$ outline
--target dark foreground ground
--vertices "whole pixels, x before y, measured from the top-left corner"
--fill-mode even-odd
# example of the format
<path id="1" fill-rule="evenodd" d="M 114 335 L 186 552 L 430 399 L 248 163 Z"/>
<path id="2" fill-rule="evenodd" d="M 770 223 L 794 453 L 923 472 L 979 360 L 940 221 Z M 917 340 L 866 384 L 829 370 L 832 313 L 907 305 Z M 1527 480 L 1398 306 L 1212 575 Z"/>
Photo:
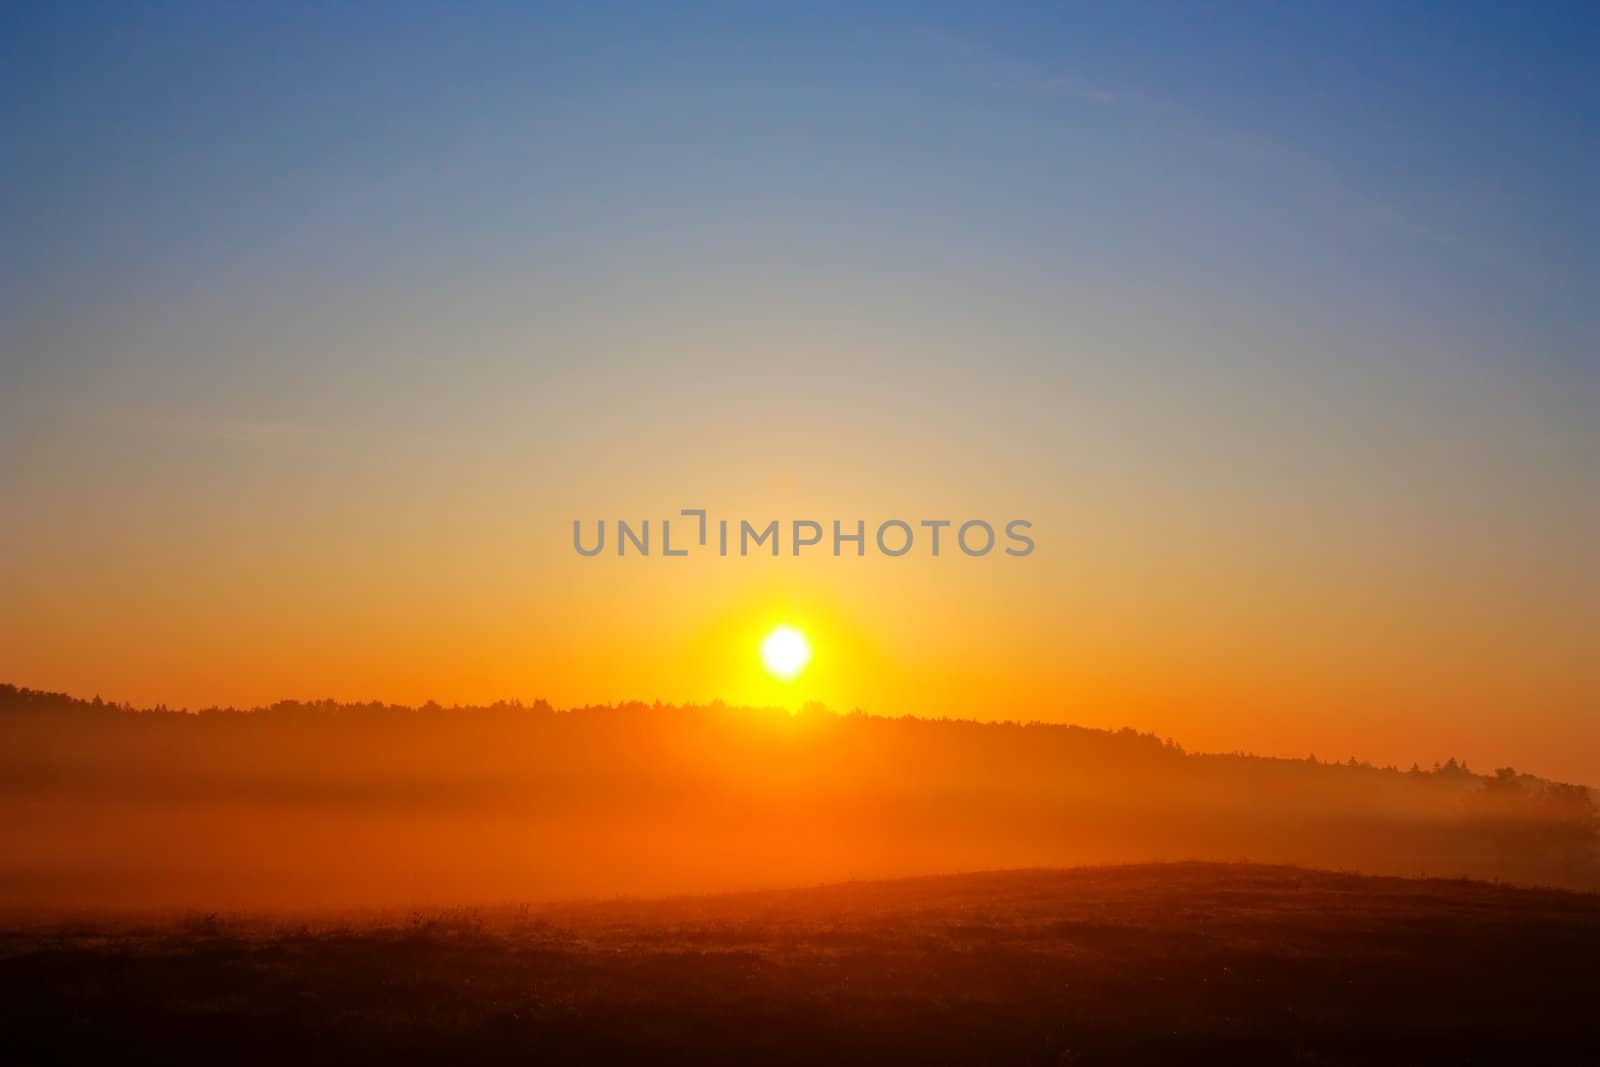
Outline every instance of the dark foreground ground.
<path id="1" fill-rule="evenodd" d="M 1380 879 L 1275 867 L 1189 864 L 983 874 L 696 899 L 295 923 L 210 916 L 171 920 L 9 925 L 0 943 L 0 1025 L 7 1062 L 318 1063 L 650 1062 L 743 1063 L 1468 1063 L 1600 1063 L 1600 897 L 1457 882 Z"/>

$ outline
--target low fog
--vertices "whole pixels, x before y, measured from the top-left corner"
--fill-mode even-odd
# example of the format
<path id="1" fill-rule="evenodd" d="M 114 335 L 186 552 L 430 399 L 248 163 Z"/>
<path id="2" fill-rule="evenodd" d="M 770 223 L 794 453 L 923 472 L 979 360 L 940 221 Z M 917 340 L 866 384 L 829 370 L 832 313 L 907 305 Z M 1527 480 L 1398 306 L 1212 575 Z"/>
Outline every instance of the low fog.
<path id="1" fill-rule="evenodd" d="M 1388 874 L 1468 877 L 1600 889 L 1595 806 L 1589 790 L 1502 771 L 1480 775 L 1455 763 L 1408 769 L 1192 753 L 1153 736 L 1045 724 L 989 723 L 736 708 L 629 705 L 556 711 L 543 704 L 460 708 L 285 703 L 252 711 L 142 711 L 0 686 L 0 907 L 28 911 L 176 908 L 281 910 L 408 907 L 717 891 L 975 870 L 1182 859 L 1249 860 Z"/>

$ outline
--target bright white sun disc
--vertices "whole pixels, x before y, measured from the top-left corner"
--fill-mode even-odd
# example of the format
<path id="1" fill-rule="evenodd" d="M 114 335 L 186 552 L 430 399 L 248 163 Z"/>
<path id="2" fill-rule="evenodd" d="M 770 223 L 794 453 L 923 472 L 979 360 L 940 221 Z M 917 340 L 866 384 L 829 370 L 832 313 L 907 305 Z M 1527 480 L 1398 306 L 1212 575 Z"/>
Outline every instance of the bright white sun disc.
<path id="1" fill-rule="evenodd" d="M 809 642 L 799 630 L 787 625 L 780 625 L 770 632 L 761 643 L 760 654 L 763 665 L 774 676 L 785 681 L 792 680 L 805 668 L 812 654 Z"/>

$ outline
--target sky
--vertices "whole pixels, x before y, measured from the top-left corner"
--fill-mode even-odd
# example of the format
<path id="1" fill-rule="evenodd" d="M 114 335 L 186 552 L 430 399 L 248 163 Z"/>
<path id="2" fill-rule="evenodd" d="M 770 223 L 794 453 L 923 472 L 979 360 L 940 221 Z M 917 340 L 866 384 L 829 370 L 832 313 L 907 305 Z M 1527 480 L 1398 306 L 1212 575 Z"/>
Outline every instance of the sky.
<path id="1" fill-rule="evenodd" d="M 1208 750 L 1424 764 L 1449 757 L 1600 784 L 1600 165 L 1600 17 L 1587 5 L 966 5 L 272 5 L 76 5 L 12 13 L 0 40 L 0 488 L 8 507 L 0 542 L 0 680 L 139 704 L 259 704 L 287 697 L 446 703 L 545 698 L 560 706 L 655 698 L 1132 726 Z M 735 520 L 1028 519 L 1037 547 L 1029 557 L 580 558 L 571 523 L 661 521 L 688 507 Z M 809 634 L 813 664 L 791 684 L 764 675 L 754 648 L 781 621 Z"/>

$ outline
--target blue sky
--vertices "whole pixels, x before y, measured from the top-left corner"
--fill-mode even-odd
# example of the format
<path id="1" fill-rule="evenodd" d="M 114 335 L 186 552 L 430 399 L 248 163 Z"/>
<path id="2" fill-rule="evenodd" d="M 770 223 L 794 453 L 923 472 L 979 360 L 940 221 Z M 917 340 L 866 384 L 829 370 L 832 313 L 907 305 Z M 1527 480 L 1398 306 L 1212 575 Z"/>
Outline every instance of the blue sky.
<path id="1" fill-rule="evenodd" d="M 740 5 L 640 11 L 602 5 L 397 5 L 209 11 L 209 5 L 28 11 L 10 33 L 3 94 L 15 130 L 8 229 L 15 235 L 7 278 L 47 309 L 90 288 L 177 287 L 225 267 L 248 286 L 294 273 L 323 282 L 372 277 L 374 256 L 398 272 L 448 274 L 541 244 L 558 254 L 601 256 L 641 242 L 705 259 L 705 242 L 780 242 L 829 263 L 841 245 L 895 270 L 935 245 L 967 260 L 1048 271 L 1068 256 L 1099 261 L 1107 272 L 1199 285 L 1202 274 L 1333 315 L 1424 316 L 1464 338 L 1502 342 L 1524 360 L 1570 365 L 1594 361 L 1596 106 L 1596 16 L 1587 5 L 1319 5 L 1228 5 L 1202 16 L 1186 5 L 910 5 L 785 8 Z"/>

